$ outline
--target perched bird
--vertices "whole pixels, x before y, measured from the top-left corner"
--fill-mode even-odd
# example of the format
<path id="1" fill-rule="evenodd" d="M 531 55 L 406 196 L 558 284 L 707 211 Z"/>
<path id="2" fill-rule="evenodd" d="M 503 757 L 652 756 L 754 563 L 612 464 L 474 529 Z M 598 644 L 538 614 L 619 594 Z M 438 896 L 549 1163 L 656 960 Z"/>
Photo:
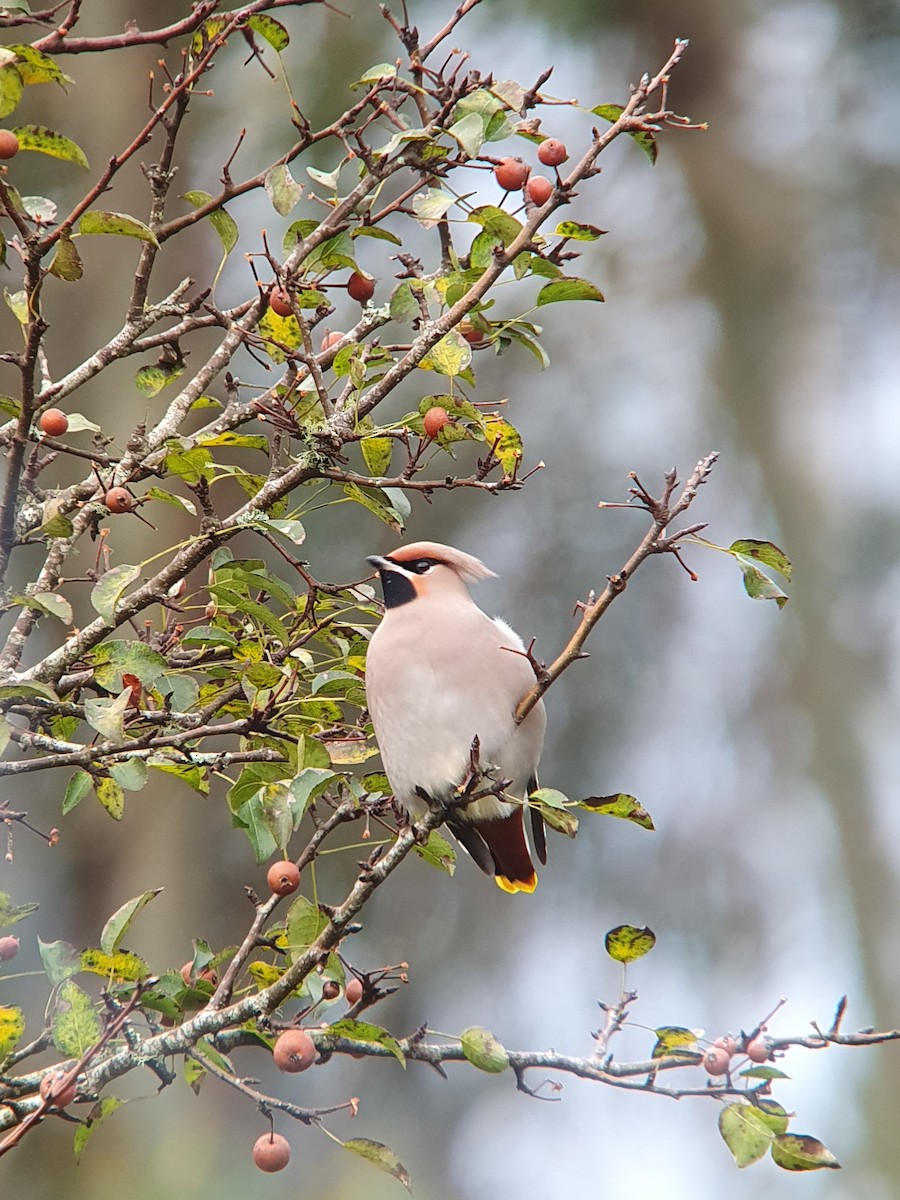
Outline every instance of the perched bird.
<path id="1" fill-rule="evenodd" d="M 517 706 L 536 679 L 520 638 L 504 621 L 487 616 L 472 600 L 467 585 L 495 574 L 477 559 L 452 547 L 432 542 L 418 542 L 367 560 L 380 572 L 386 613 L 369 641 L 366 664 L 367 702 L 383 763 L 397 802 L 414 815 L 423 812 L 430 800 L 447 806 L 447 825 L 475 861 L 505 892 L 534 891 L 537 880 L 525 833 L 523 801 L 534 788 L 547 718 L 540 701 L 519 725 L 513 717 Z M 537 857 L 546 862 L 544 830 L 540 816 L 532 809 L 532 830 Z M 466 803 L 466 794 L 479 797 Z M 495 786 L 497 794 L 483 794 Z"/>

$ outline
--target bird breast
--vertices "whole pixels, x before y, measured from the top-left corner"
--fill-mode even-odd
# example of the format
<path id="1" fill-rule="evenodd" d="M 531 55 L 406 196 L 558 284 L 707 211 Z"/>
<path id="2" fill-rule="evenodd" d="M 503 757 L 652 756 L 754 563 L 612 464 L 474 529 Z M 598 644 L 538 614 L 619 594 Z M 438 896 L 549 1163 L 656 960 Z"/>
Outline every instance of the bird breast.
<path id="1" fill-rule="evenodd" d="M 480 738 L 481 766 L 510 781 L 509 794 L 524 797 L 540 756 L 545 724 L 543 705 L 536 706 L 520 726 L 514 722 L 515 707 L 535 681 L 532 669 L 521 651 L 523 643 L 505 623 L 491 619 L 468 600 L 459 606 L 442 603 L 440 612 L 420 600 L 387 613 L 370 641 L 366 669 L 368 704 L 384 766 L 397 800 L 405 807 L 420 811 L 422 803 L 416 792 L 420 788 L 435 800 L 446 800 L 464 780 L 469 767 L 473 738 Z M 470 820 L 497 817 L 513 809 L 490 797 L 467 807 L 463 818 Z"/>

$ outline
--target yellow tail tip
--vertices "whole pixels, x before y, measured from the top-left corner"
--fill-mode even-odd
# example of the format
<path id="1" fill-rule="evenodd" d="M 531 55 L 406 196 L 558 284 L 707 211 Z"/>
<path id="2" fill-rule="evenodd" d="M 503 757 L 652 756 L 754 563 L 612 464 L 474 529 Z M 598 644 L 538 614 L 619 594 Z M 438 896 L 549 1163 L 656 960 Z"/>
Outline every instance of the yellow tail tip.
<path id="1" fill-rule="evenodd" d="M 534 872 L 528 879 L 522 880 L 512 880 L 499 874 L 495 876 L 495 883 L 504 891 L 510 894 L 514 894 L 520 892 L 524 892 L 529 894 L 534 892 L 538 882 L 536 874 Z"/>

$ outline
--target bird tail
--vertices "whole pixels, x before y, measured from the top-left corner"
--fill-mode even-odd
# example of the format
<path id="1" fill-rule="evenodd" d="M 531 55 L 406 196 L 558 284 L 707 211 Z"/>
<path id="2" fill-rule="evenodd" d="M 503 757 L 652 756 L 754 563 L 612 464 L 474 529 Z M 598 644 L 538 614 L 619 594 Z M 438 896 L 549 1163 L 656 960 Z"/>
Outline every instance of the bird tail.
<path id="1" fill-rule="evenodd" d="M 514 812 L 510 815 L 499 819 L 478 821 L 473 823 L 487 846 L 494 864 L 495 883 L 503 890 L 512 894 L 519 892 L 532 893 L 537 885 L 537 878 L 525 833 L 524 820 L 524 809 L 522 805 L 516 805 Z"/>

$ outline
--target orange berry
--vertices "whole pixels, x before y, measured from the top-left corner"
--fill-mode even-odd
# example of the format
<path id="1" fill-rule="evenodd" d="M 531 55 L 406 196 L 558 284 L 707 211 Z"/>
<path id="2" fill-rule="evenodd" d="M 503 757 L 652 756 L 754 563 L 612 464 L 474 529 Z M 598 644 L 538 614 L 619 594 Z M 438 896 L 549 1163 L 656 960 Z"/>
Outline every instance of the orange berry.
<path id="1" fill-rule="evenodd" d="M 534 175 L 529 178 L 525 190 L 528 199 L 537 206 L 541 206 L 546 203 L 552 194 L 554 189 L 552 182 L 544 176 Z"/>
<path id="2" fill-rule="evenodd" d="M 364 992 L 364 987 L 362 981 L 356 977 L 352 977 L 346 984 L 345 993 L 345 997 L 349 1005 L 354 1005 L 358 1003 L 362 997 Z"/>
<path id="3" fill-rule="evenodd" d="M 523 188 L 528 177 L 529 169 L 521 158 L 513 157 L 506 157 L 497 164 L 494 169 L 495 178 L 500 186 L 506 191 L 517 191 Z"/>
<path id="4" fill-rule="evenodd" d="M 19 949 L 19 941 L 18 937 L 11 935 L 0 937 L 0 961 L 8 961 L 16 957 Z"/>
<path id="5" fill-rule="evenodd" d="M 49 436 L 57 437 L 65 434 L 69 426 L 68 418 L 63 411 L 55 408 L 45 410 L 40 416 L 38 424 L 42 432 Z"/>
<path id="6" fill-rule="evenodd" d="M 291 297 L 287 290 L 277 284 L 270 290 L 268 298 L 269 306 L 279 317 L 285 318 L 292 315 L 293 309 Z"/>
<path id="7" fill-rule="evenodd" d="M 14 157 L 18 152 L 20 147 L 18 138 L 11 130 L 0 130 L 0 159 L 4 160 L 8 160 Z"/>
<path id="8" fill-rule="evenodd" d="M 731 1056 L 724 1047 L 716 1046 L 710 1046 L 703 1054 L 701 1063 L 710 1076 L 720 1076 L 726 1074 L 729 1068 Z"/>
<path id="9" fill-rule="evenodd" d="M 556 139 L 547 138 L 538 145 L 537 156 L 541 163 L 547 166 L 557 167 L 568 159 L 567 149 L 564 143 Z"/>
<path id="10" fill-rule="evenodd" d="M 753 1062 L 759 1064 L 766 1062 L 771 1058 L 771 1054 L 772 1048 L 770 1039 L 764 1035 L 761 1034 L 751 1040 L 747 1046 L 746 1051 L 748 1057 Z"/>
<path id="11" fill-rule="evenodd" d="M 321 352 L 324 353 L 340 342 L 344 335 L 341 331 L 327 331 L 323 336 L 321 342 Z"/>
<path id="12" fill-rule="evenodd" d="M 735 1052 L 737 1047 L 736 1039 L 730 1034 L 715 1039 L 712 1044 L 715 1047 L 719 1047 L 725 1049 L 728 1054 L 732 1056 Z"/>
<path id="13" fill-rule="evenodd" d="M 278 1172 L 286 1167 L 290 1159 L 290 1146 L 286 1139 L 281 1135 L 272 1132 L 259 1137 L 253 1146 L 253 1162 L 261 1170 L 268 1173 Z"/>
<path id="14" fill-rule="evenodd" d="M 354 272 L 350 277 L 347 286 L 348 293 L 352 299 L 364 304 L 370 300 L 374 294 L 375 288 L 375 281 L 369 277 L 359 272 Z"/>
<path id="15" fill-rule="evenodd" d="M 274 1061 L 280 1070 L 289 1073 L 297 1073 L 308 1069 L 315 1061 L 317 1054 L 315 1043 L 309 1033 L 302 1029 L 290 1029 L 285 1031 L 278 1037 L 273 1050 Z"/>
<path id="16" fill-rule="evenodd" d="M 105 495 L 104 502 L 109 511 L 115 513 L 124 513 L 131 512 L 135 506 L 135 501 L 126 488 L 119 486 L 110 489 Z"/>
<path id="17" fill-rule="evenodd" d="M 289 860 L 280 860 L 269 867 L 267 874 L 267 883 L 271 891 L 278 896 L 287 896 L 296 891 L 300 882 L 300 871 L 296 864 Z"/>
<path id="18" fill-rule="evenodd" d="M 450 422 L 450 418 L 446 410 L 443 407 L 435 406 L 428 409 L 424 416 L 423 423 L 424 431 L 427 437 L 433 439 Z"/>

